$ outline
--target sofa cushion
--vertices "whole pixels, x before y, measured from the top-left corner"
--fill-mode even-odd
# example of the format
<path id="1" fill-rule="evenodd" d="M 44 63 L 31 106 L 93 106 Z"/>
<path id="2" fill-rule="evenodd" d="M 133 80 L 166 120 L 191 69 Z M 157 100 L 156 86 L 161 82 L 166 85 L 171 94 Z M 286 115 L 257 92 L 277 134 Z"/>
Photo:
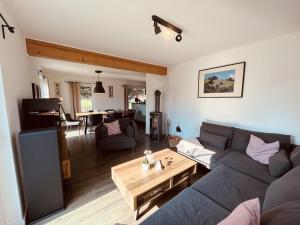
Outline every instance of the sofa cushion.
<path id="1" fill-rule="evenodd" d="M 111 135 L 121 134 L 122 132 L 120 128 L 119 121 L 117 120 L 115 121 L 114 121 L 110 123 L 103 123 L 106 128 L 107 128 L 108 133 L 109 137 Z"/>
<path id="2" fill-rule="evenodd" d="M 259 198 L 262 205 L 268 185 L 265 183 L 246 175 L 226 166 L 220 165 L 213 170 L 191 186 L 191 187 L 219 204 L 223 207 L 230 211 L 234 210 L 238 205 L 247 200 L 255 198 Z"/>
<path id="3" fill-rule="evenodd" d="M 104 123 L 109 123 L 113 122 L 117 120 L 119 121 L 119 125 L 122 132 L 125 132 L 126 128 L 127 125 L 130 124 L 131 119 L 128 117 L 123 117 L 125 118 L 115 119 L 105 118 L 104 121 Z"/>
<path id="4" fill-rule="evenodd" d="M 269 164 L 269 160 L 273 155 L 279 151 L 279 141 L 277 141 L 273 143 L 266 143 L 261 139 L 253 135 L 250 135 L 250 140 L 246 150 L 247 155 L 251 157 L 253 159 L 259 162 L 267 165 Z"/>
<path id="5" fill-rule="evenodd" d="M 293 167 L 295 167 L 300 166 L 300 146 L 298 146 L 291 152 L 290 156 L 290 159 L 293 165 Z"/>
<path id="6" fill-rule="evenodd" d="M 203 130 L 202 130 L 198 139 L 201 143 L 206 144 L 213 146 L 214 146 L 219 149 L 224 150 L 226 146 L 228 139 L 227 137 L 210 133 Z"/>
<path id="7" fill-rule="evenodd" d="M 277 178 L 273 177 L 272 177 L 269 171 L 269 167 L 254 160 L 242 152 L 229 150 L 230 151 L 215 164 L 220 165 L 225 165 L 236 170 L 249 176 L 251 176 L 257 179 L 269 184 Z"/>
<path id="8" fill-rule="evenodd" d="M 201 137 L 201 132 L 204 131 L 214 134 L 222 136 L 229 138 L 228 139 L 226 146 L 226 148 L 229 148 L 231 146 L 231 142 L 233 134 L 234 128 L 232 127 L 220 125 L 204 122 L 203 121 L 200 131 L 200 135 Z"/>
<path id="9" fill-rule="evenodd" d="M 285 174 L 291 167 L 291 163 L 288 155 L 286 151 L 285 150 L 281 150 L 269 159 L 269 166 L 270 174 L 274 177 L 279 177 Z"/>
<path id="10" fill-rule="evenodd" d="M 140 224 L 143 225 L 215 225 L 226 217 L 230 212 L 211 200 L 200 193 L 190 188 L 187 188 L 163 206 L 157 211 Z"/>
<path id="11" fill-rule="evenodd" d="M 291 201 L 280 205 L 271 209 L 272 210 L 268 210 L 262 214 L 260 225 L 299 225 L 300 223 L 300 200 L 294 200 L 296 201 Z"/>
<path id="12" fill-rule="evenodd" d="M 228 151 L 221 150 L 213 146 L 203 144 L 202 147 L 199 142 L 195 139 L 196 140 L 189 140 L 190 144 L 194 144 L 192 143 L 196 141 L 199 144 L 198 147 L 196 142 L 194 148 L 186 148 L 179 146 L 177 147 L 178 152 L 183 154 L 195 160 L 209 169 L 213 169 L 214 168 L 217 161 L 225 155 Z"/>
<path id="13" fill-rule="evenodd" d="M 295 200 L 300 200 L 300 167 L 297 167 L 291 170 L 283 176 L 272 183 L 271 184 L 268 188 L 264 202 L 263 207 L 263 211 L 269 210 L 282 204 Z"/>
<path id="14" fill-rule="evenodd" d="M 289 152 L 290 142 L 290 135 L 286 135 L 269 133 L 256 132 L 252 131 L 235 128 L 234 131 L 232 142 L 231 149 L 239 151 L 245 152 L 249 142 L 251 134 L 262 139 L 265 143 L 270 143 L 278 141 L 280 142 L 280 149 L 284 149 Z"/>

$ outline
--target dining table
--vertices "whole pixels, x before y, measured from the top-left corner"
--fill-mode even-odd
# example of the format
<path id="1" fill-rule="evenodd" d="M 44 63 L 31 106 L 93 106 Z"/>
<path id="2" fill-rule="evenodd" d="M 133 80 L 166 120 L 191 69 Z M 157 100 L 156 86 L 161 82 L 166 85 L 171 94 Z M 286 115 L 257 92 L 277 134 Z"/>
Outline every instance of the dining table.
<path id="1" fill-rule="evenodd" d="M 76 113 L 76 117 L 79 118 L 84 118 L 85 124 L 84 133 L 86 136 L 87 132 L 88 122 L 88 117 L 91 115 L 101 115 L 105 118 L 110 113 L 103 111 L 96 111 L 94 112 L 80 112 Z"/>

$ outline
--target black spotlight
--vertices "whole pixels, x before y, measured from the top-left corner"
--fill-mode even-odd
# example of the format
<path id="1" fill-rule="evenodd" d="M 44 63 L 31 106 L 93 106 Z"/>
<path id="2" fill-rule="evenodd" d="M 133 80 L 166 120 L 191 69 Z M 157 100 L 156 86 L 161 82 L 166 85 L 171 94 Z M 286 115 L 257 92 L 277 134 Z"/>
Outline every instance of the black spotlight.
<path id="1" fill-rule="evenodd" d="M 161 18 L 153 14 L 152 19 L 154 22 L 154 30 L 156 35 L 160 33 L 161 31 L 160 27 L 157 25 L 159 24 L 177 33 L 177 34 L 176 38 L 175 38 L 177 42 L 180 42 L 182 39 L 182 29 L 179 28 L 175 26 Z"/>
<path id="2" fill-rule="evenodd" d="M 177 42 L 180 42 L 182 40 L 182 36 L 179 34 L 178 34 L 175 39 L 176 39 Z"/>
<path id="3" fill-rule="evenodd" d="M 15 32 L 15 28 L 9 25 L 1 13 L 0 12 L 0 17 L 3 21 L 5 23 L 1 25 L 3 37 L 4 40 L 5 38 L 5 28 L 6 28 L 8 29 L 10 33 L 14 33 Z"/>
<path id="4" fill-rule="evenodd" d="M 160 33 L 161 31 L 160 27 L 158 26 L 157 22 L 154 22 L 154 30 L 156 35 Z"/>
<path id="5" fill-rule="evenodd" d="M 15 28 L 10 26 L 9 28 L 8 26 L 8 30 L 12 33 L 16 32 L 14 30 Z"/>

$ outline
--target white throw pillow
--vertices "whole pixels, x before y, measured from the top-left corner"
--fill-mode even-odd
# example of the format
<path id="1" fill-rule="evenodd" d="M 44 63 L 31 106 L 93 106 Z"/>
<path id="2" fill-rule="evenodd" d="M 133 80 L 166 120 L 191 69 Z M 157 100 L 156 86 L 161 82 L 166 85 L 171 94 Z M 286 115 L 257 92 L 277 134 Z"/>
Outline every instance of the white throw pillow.
<path id="1" fill-rule="evenodd" d="M 250 157 L 259 162 L 267 165 L 269 164 L 269 160 L 273 155 L 279 151 L 280 145 L 279 141 L 277 141 L 273 143 L 266 143 L 261 139 L 253 135 L 251 135 L 249 143 L 247 147 L 246 152 Z"/>
<path id="2" fill-rule="evenodd" d="M 259 225 L 260 223 L 260 203 L 258 198 L 250 200 L 249 200 L 242 203 L 235 208 L 224 220 L 217 224 L 220 225 Z"/>
<path id="3" fill-rule="evenodd" d="M 122 133 L 120 128 L 119 121 L 120 120 L 116 120 L 116 121 L 109 123 L 103 123 L 106 127 L 108 131 L 108 135 L 113 135 L 120 134 Z"/>

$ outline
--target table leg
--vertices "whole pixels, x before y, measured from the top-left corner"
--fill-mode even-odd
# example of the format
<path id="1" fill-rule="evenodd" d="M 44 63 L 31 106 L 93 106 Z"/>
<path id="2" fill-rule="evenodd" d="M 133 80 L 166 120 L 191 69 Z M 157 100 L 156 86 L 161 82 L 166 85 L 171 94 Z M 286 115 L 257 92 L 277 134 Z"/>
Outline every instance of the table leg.
<path id="1" fill-rule="evenodd" d="M 85 116 L 85 136 L 87 133 L 87 129 L 88 123 L 87 125 L 88 121 L 88 116 Z"/>
<path id="2" fill-rule="evenodd" d="M 191 177 L 190 175 L 187 179 L 187 185 L 188 187 L 191 186 L 192 182 L 191 181 Z"/>
<path id="3" fill-rule="evenodd" d="M 134 213 L 134 219 L 137 220 L 141 217 L 140 216 L 139 212 L 140 208 L 137 208 Z"/>

